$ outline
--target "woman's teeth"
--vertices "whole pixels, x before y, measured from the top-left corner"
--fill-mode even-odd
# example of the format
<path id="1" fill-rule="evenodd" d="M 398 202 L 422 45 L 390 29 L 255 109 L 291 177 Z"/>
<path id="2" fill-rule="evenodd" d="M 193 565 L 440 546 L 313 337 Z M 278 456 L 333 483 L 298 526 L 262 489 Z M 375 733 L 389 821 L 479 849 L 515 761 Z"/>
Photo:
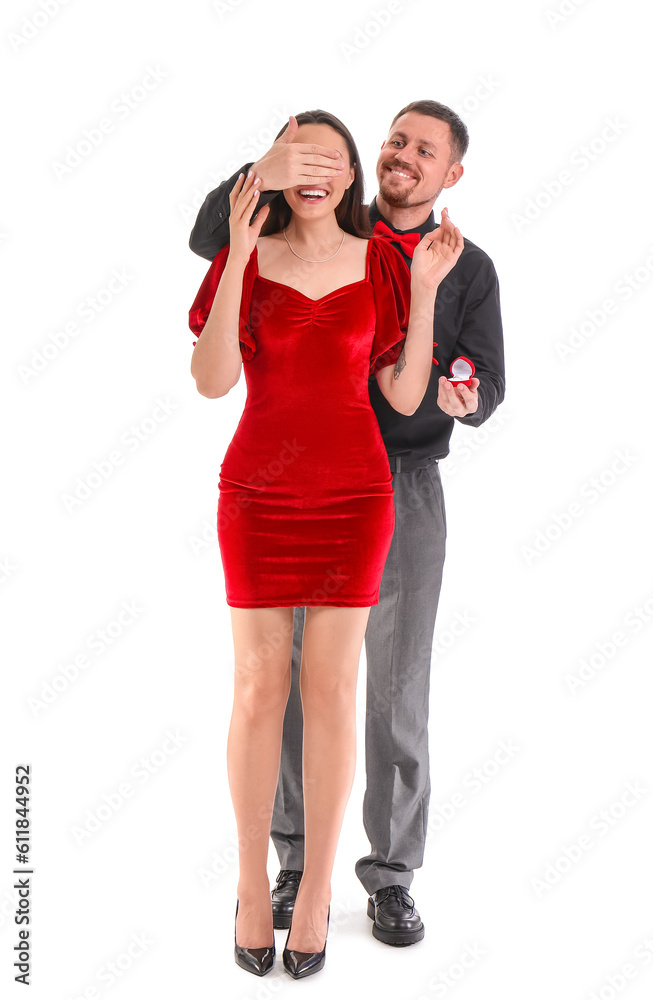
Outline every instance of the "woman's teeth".
<path id="1" fill-rule="evenodd" d="M 298 192 L 301 198 L 308 200 L 320 200 L 326 196 L 327 192 L 322 189 L 302 189 Z"/>

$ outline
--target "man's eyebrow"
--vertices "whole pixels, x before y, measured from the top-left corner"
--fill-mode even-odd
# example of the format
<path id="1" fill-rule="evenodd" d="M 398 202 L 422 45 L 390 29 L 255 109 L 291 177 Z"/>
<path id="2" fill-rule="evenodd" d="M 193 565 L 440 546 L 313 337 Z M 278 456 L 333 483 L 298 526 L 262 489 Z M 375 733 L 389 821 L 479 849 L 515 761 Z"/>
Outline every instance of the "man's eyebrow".
<path id="1" fill-rule="evenodd" d="M 436 149 L 437 147 L 436 145 L 428 140 L 422 139 L 417 139 L 418 144 Z M 406 141 L 407 137 L 403 132 L 396 130 L 391 133 L 390 138 L 396 136 Z"/>

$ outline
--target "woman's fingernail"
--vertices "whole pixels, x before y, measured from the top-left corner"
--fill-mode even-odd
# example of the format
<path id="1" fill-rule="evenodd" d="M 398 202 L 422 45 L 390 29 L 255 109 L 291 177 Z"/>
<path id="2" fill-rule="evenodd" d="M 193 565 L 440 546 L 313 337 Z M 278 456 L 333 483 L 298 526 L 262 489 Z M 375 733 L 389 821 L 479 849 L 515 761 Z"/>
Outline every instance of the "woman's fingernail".
<path id="1" fill-rule="evenodd" d="M 255 185 L 259 183 L 260 179 L 259 177 L 256 177 L 253 183 Z"/>
<path id="2" fill-rule="evenodd" d="M 247 178 L 249 178 L 250 177 L 252 173 L 251 169 L 250 169 L 247 174 Z"/>

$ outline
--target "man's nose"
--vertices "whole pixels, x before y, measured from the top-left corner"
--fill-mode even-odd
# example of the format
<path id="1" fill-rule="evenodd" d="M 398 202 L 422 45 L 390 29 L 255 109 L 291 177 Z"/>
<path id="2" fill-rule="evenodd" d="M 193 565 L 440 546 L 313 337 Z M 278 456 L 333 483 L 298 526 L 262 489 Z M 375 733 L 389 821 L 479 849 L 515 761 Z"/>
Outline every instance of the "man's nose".
<path id="1" fill-rule="evenodd" d="M 397 161 L 403 163 L 405 166 L 410 167 L 414 166 L 416 158 L 415 152 L 408 147 L 404 147 L 403 149 L 397 151 L 396 158 Z"/>

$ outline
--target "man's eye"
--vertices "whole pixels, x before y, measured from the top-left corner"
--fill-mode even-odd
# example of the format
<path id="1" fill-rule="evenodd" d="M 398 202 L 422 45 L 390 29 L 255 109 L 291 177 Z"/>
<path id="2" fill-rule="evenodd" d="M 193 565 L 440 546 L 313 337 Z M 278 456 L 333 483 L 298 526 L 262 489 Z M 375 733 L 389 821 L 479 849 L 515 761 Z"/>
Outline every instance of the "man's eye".
<path id="1" fill-rule="evenodd" d="M 431 155 L 429 150 L 423 149 L 422 149 L 419 151 L 425 153 L 430 156 Z"/>

